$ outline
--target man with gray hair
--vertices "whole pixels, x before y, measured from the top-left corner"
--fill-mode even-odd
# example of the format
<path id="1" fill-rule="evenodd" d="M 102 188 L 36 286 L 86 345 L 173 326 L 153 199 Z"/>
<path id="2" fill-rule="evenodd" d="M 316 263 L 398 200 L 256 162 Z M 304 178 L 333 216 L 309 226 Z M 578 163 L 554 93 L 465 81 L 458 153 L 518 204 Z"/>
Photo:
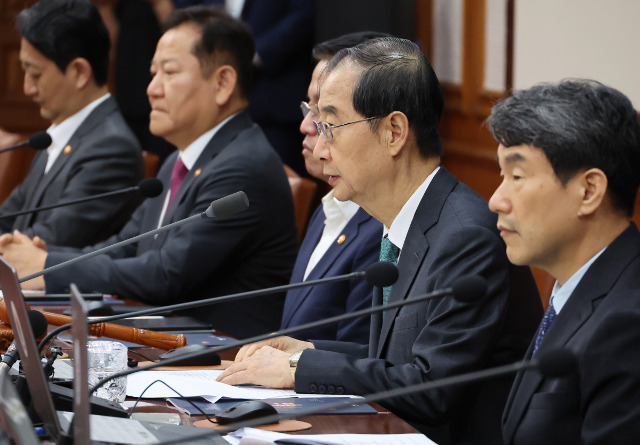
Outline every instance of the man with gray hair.
<path id="1" fill-rule="evenodd" d="M 439 165 L 443 147 L 437 130 L 443 107 L 443 97 L 433 68 L 414 42 L 395 38 L 380 38 L 340 51 L 328 64 L 320 79 L 319 117 L 315 124 L 320 136 L 313 155 L 322 161 L 336 198 L 355 202 L 385 225 L 380 259 L 398 263 L 399 280 L 380 296 L 383 303 L 408 301 L 425 293 L 450 286 L 461 276 L 478 275 L 485 279 L 489 290 L 482 301 L 463 303 L 449 296 L 387 310 L 368 347 L 337 341 L 305 342 L 283 337 L 241 348 L 234 364 L 221 375 L 220 380 L 231 384 L 252 382 L 309 393 L 364 395 L 439 379 L 510 362 L 520 359 L 542 315 L 541 303 L 530 270 L 510 265 L 486 202 Z M 513 378 L 506 378 L 393 398 L 381 403 L 442 445 L 469 443 L 500 444 L 500 416 Z"/>
<path id="2" fill-rule="evenodd" d="M 498 214 L 498 227 L 507 247 L 507 255 L 513 264 L 538 266 L 556 279 L 550 303 L 539 330 L 524 358 L 529 359 L 552 349 L 565 348 L 578 357 L 578 371 L 562 377 L 547 378 L 532 370 L 521 371 L 517 376 L 505 409 L 503 424 L 504 439 L 506 444 L 636 444 L 640 435 L 640 298 L 640 234 L 635 224 L 630 222 L 640 181 L 640 123 L 631 102 L 620 92 L 596 82 L 587 80 L 565 80 L 556 85 L 543 84 L 521 91 L 495 106 L 488 123 L 499 144 L 498 155 L 503 181 L 490 200 L 490 208 Z"/>

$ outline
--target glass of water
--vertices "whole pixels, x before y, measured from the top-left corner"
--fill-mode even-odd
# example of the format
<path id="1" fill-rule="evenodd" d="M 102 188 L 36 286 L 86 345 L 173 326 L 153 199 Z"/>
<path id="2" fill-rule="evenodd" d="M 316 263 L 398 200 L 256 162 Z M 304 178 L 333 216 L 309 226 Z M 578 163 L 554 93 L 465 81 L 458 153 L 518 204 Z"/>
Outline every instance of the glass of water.
<path id="1" fill-rule="evenodd" d="M 115 373 L 125 370 L 127 366 L 128 349 L 124 344 L 113 341 L 94 340 L 88 342 L 87 346 L 88 352 L 88 375 L 89 387 L 91 388 L 101 380 Z M 101 386 L 93 395 L 112 401 L 123 402 L 126 396 L 126 376 L 109 381 Z"/>

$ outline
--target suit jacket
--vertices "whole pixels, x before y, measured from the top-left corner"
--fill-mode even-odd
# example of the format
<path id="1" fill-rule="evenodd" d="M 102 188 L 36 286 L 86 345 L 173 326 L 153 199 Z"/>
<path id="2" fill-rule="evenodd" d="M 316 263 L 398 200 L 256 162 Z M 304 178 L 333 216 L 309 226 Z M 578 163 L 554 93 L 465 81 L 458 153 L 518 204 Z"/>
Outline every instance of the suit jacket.
<path id="1" fill-rule="evenodd" d="M 296 391 L 367 394 L 443 378 L 520 360 L 542 316 L 541 302 L 530 269 L 512 266 L 506 258 L 505 247 L 496 230 L 496 218 L 483 199 L 441 167 L 426 191 L 411 223 L 398 263 L 399 279 L 391 289 L 390 302 L 410 300 L 412 296 L 448 287 L 458 278 L 471 274 L 483 277 L 487 281 L 488 293 L 482 301 L 463 303 L 448 296 L 387 311 L 384 316 L 374 357 L 368 358 L 368 347 L 341 342 L 314 341 L 316 348 L 304 351 L 298 363 L 295 379 Z M 513 378 L 509 377 L 461 386 L 453 386 L 386 400 L 382 404 L 408 421 L 439 444 L 497 444 L 501 443 L 500 416 Z"/>
<path id="2" fill-rule="evenodd" d="M 295 326 L 366 308 L 371 307 L 372 287 L 363 279 L 352 280 L 292 290 L 288 291 L 284 307 L 281 329 Z M 307 281 L 346 274 L 363 270 L 368 266 L 378 261 L 383 225 L 360 208 L 343 229 L 344 242 L 335 241 L 308 275 Z M 299 334 L 300 338 L 306 338 L 349 341 L 366 344 L 369 338 L 369 317 L 355 319 L 306 331 Z M 321 205 L 313 215 L 298 254 L 291 279 L 291 283 L 302 282 L 309 259 L 321 237 L 324 227 L 325 214 Z"/>
<path id="3" fill-rule="evenodd" d="M 226 123 L 212 138 L 187 175 L 166 214 L 163 224 L 168 224 L 205 211 L 212 201 L 241 190 L 247 194 L 250 204 L 249 209 L 227 218 L 203 218 L 126 246 L 48 274 L 45 279 L 47 291 L 61 291 L 73 281 L 81 289 L 109 293 L 158 305 L 172 304 L 285 284 L 289 279 L 297 248 L 292 195 L 282 164 L 257 125 L 253 124 L 247 112 L 243 111 Z M 211 323 L 219 330 L 238 337 L 248 337 L 277 329 L 280 323 L 284 296 L 266 296 L 199 308 L 183 313 Z M 162 196 L 144 201 L 120 233 L 101 244 L 87 248 L 84 253 L 157 228 L 164 201 Z M 78 256 L 83 251 L 67 249 L 50 249 L 47 266 Z M 168 190 L 176 153 L 165 162 L 158 176 Z"/>
<path id="4" fill-rule="evenodd" d="M 540 356 L 547 351 L 562 348 L 573 352 L 578 360 L 578 371 L 563 377 L 546 378 L 536 371 L 518 372 L 506 406 L 503 421 L 504 443 L 513 444 L 636 444 L 640 437 L 640 333 L 638 329 L 640 322 L 640 233 L 633 222 L 602 254 L 589 268 L 545 335 L 535 356 Z M 525 356 L 531 358 L 533 344 Z"/>
<path id="5" fill-rule="evenodd" d="M 40 151 L 36 156 L 27 177 L 10 195 L 0 207 L 0 214 L 6 214 L 117 190 L 137 185 L 143 177 L 144 171 L 141 150 L 137 140 L 122 118 L 114 99 L 110 97 L 93 110 L 71 137 L 67 145 L 72 149 L 61 153 L 47 173 L 43 175 L 48 156 L 46 151 Z M 48 243 L 62 245 L 80 247 L 100 241 L 117 232 L 125 224 L 140 201 L 139 196 L 133 193 L 86 202 L 11 218 L 0 218 L 0 232 L 8 232 L 15 228 L 32 237 L 38 235 Z"/>

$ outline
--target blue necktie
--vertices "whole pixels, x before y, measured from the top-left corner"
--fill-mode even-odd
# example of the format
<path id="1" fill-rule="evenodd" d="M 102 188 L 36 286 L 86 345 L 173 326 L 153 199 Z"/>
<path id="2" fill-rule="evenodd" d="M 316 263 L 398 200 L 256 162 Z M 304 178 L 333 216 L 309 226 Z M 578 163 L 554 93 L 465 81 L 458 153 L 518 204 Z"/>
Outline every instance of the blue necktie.
<path id="1" fill-rule="evenodd" d="M 539 328 L 535 342 L 532 357 L 534 356 L 542 341 L 547 332 L 557 315 L 552 303 L 550 303 L 547 310 L 544 315 Z"/>
<path id="2" fill-rule="evenodd" d="M 387 236 L 382 238 L 381 244 L 380 261 L 390 262 L 395 265 L 397 265 L 397 262 L 400 251 L 400 249 L 389 240 Z M 388 303 L 391 290 L 391 286 L 383 287 L 383 305 L 386 305 Z"/>

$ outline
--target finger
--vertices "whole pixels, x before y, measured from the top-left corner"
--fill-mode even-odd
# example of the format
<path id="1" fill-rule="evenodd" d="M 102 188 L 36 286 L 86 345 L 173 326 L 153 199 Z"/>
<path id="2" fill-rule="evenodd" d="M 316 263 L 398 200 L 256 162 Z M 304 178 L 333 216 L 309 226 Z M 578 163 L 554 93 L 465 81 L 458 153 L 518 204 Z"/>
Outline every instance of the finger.
<path id="1" fill-rule="evenodd" d="M 35 236 L 32 241 L 33 245 L 38 248 L 45 250 L 47 250 L 46 244 L 47 243 L 38 236 Z"/>
<path id="2" fill-rule="evenodd" d="M 260 342 L 247 345 L 241 349 L 236 357 L 235 362 L 241 362 L 249 358 L 255 354 L 260 348 L 264 346 L 264 342 Z"/>

